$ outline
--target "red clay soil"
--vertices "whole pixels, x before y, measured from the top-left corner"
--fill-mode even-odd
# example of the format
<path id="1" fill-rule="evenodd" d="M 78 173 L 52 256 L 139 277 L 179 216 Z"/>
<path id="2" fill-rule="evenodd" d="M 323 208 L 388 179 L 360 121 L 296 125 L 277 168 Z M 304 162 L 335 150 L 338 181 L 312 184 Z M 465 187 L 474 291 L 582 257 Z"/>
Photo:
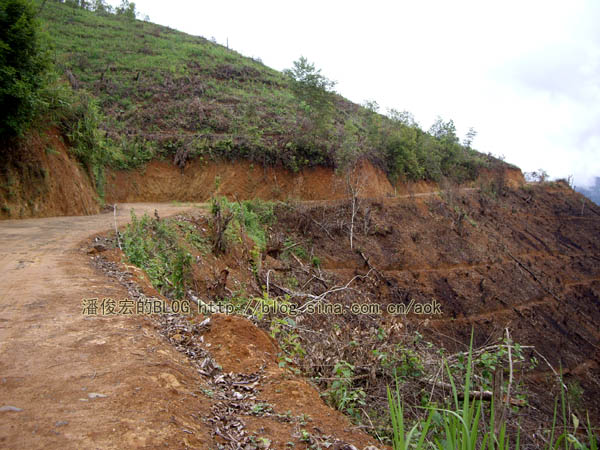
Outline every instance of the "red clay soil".
<path id="1" fill-rule="evenodd" d="M 203 162 L 195 160 L 187 164 L 183 171 L 166 161 L 153 161 L 141 170 L 112 172 L 107 178 L 106 198 L 108 202 L 184 201 L 206 201 L 212 194 L 222 195 L 240 200 L 255 198 L 278 200 L 294 199 L 303 200 L 316 200 L 339 199 L 348 197 L 345 179 L 336 175 L 332 168 L 319 167 L 305 170 L 295 173 L 283 168 L 263 167 L 244 161 L 222 162 Z M 362 195 L 366 197 L 379 197 L 393 195 L 394 189 L 383 172 L 368 162 L 363 162 L 358 172 L 359 177 L 367 181 Z"/>
<path id="2" fill-rule="evenodd" d="M 305 416 L 310 417 L 310 421 L 305 427 L 309 432 L 316 425 L 320 434 L 328 435 L 345 442 L 351 443 L 359 448 L 376 444 L 374 439 L 359 431 L 346 416 L 326 405 L 315 388 L 301 377 L 295 376 L 288 370 L 279 367 L 276 356 L 281 351 L 270 336 L 247 320 L 237 316 L 214 314 L 210 330 L 204 336 L 207 347 L 225 372 L 231 372 L 251 374 L 263 367 L 264 375 L 258 389 L 260 393 L 258 401 L 271 405 L 274 411 L 294 417 Z M 264 429 L 262 434 L 270 439 L 274 448 L 285 448 L 287 442 L 295 442 L 295 448 L 306 447 L 293 435 L 298 432 L 297 424 L 277 422 L 269 423 L 269 419 L 256 417 L 249 420 L 249 431 Z"/>
<path id="3" fill-rule="evenodd" d="M 0 169 L 0 219 L 94 214 L 100 211 L 98 198 L 88 176 L 80 165 L 69 153 L 62 139 L 55 130 L 40 135 L 35 132 L 28 136 L 14 151 L 17 155 L 2 161 Z"/>
<path id="4" fill-rule="evenodd" d="M 344 200 L 349 194 L 346 177 L 327 167 L 315 167 L 295 173 L 280 167 L 262 167 L 243 160 L 235 161 L 207 162 L 197 159 L 187 163 L 183 170 L 168 161 L 155 160 L 141 168 L 133 170 L 106 170 L 105 202 L 110 203 L 136 202 L 207 201 L 213 194 L 239 200 L 256 198 L 272 200 Z M 99 198 L 92 185 L 91 178 L 69 152 L 58 130 L 51 129 L 43 133 L 33 132 L 14 149 L 7 152 L 11 157 L 5 159 L 0 166 L 0 219 L 94 214 L 100 210 Z M 359 196 L 365 198 L 376 198 L 432 192 L 439 189 L 437 183 L 422 181 L 392 185 L 383 171 L 364 159 L 359 164 L 352 178 L 361 185 Z M 469 185 L 475 186 L 501 174 L 507 184 L 514 188 L 525 183 L 519 169 L 482 169 L 479 179 Z"/>
<path id="5" fill-rule="evenodd" d="M 258 198 L 268 200 L 339 200 L 348 198 L 347 179 L 330 168 L 320 167 L 306 169 L 296 173 L 280 167 L 262 167 L 245 161 L 207 162 L 196 160 L 189 162 L 183 170 L 166 161 L 155 160 L 143 168 L 131 171 L 112 171 L 107 178 L 106 197 L 107 203 L 122 202 L 183 201 L 205 201 L 215 194 L 238 200 Z M 436 191 L 440 188 L 437 183 L 424 181 L 407 183 L 399 182 L 395 187 L 391 184 L 384 172 L 367 161 L 362 161 L 353 177 L 360 182 L 361 188 L 358 196 L 365 198 L 377 198 Z M 523 175 L 519 169 L 482 169 L 478 180 L 468 185 L 476 186 L 500 174 L 508 186 L 515 188 L 524 184 Z"/>
<path id="6" fill-rule="evenodd" d="M 257 386 L 255 404 L 269 405 L 270 415 L 241 415 L 246 432 L 270 439 L 272 449 L 289 448 L 288 443 L 294 442 L 293 448 L 306 449 L 312 443 L 302 442 L 300 430 L 307 431 L 317 443 L 320 436 L 323 443 L 333 444 L 333 449 L 346 450 L 345 444 L 351 444 L 360 449 L 370 446 L 387 449 L 350 422 L 349 418 L 325 404 L 317 389 L 300 376 L 293 374 L 290 370 L 280 367 L 278 357 L 282 351 L 274 339 L 247 319 L 235 315 L 213 314 L 210 318 L 210 327 L 201 334 L 201 345 L 197 347 L 198 337 L 192 333 L 179 331 L 166 334 L 173 344 L 190 344 L 208 352 L 224 373 L 246 376 L 260 374 L 260 381 Z M 124 258 L 118 249 L 102 252 L 102 257 L 118 264 L 121 269 L 133 273 L 132 280 L 149 296 L 163 297 L 152 287 L 146 274 L 138 268 L 121 262 Z M 236 248 L 234 252 L 212 261 L 215 267 L 211 271 L 207 264 L 203 264 L 202 277 L 210 276 L 208 272 L 214 273 L 218 267 L 231 267 L 243 257 Z M 210 414 L 210 407 L 223 406 L 235 410 L 238 405 L 234 402 L 227 402 L 215 395 L 207 408 L 197 411 L 197 417 L 206 419 Z M 213 390 L 216 386 L 209 384 L 210 379 L 198 375 L 199 393 Z M 197 448 L 215 448 L 216 443 L 228 444 L 217 436 Z M 196 324 L 205 321 L 206 315 L 191 315 L 190 322 Z M 248 281 L 241 270 L 235 270 L 237 281 Z M 306 418 L 306 423 L 300 424 L 300 417 Z M 281 420 L 282 415 L 292 420 Z"/>
<path id="7" fill-rule="evenodd" d="M 214 449 L 221 440 L 211 432 L 210 420 L 223 402 L 218 395 L 231 395 L 231 391 L 215 392 L 215 399 L 207 393 L 214 388 L 173 344 L 158 332 L 156 322 L 146 316 L 83 316 L 82 298 L 105 298 L 122 299 L 130 295 L 121 283 L 90 265 L 89 247 L 81 241 L 94 233 L 113 228 L 113 214 L 108 213 L 94 216 L 3 221 L 0 225 L 0 269 L 3 275 L 0 283 L 0 447 L 53 449 L 76 448 L 189 448 Z M 362 448 L 374 441 L 349 423 L 348 419 L 325 405 L 313 387 L 276 365 L 276 345 L 265 333 L 243 319 L 215 315 L 205 338 L 225 373 L 261 368 L 262 373 L 256 401 L 267 403 L 280 415 L 310 416 L 310 421 L 304 428 L 313 434 L 332 436 Z M 287 442 L 296 441 L 296 448 L 307 448 L 299 439 L 299 424 L 279 420 L 273 415 L 263 417 L 250 415 L 242 418 L 249 431 L 268 438 L 274 448 L 284 448 Z M 128 220 L 130 206 L 138 213 L 157 211 L 162 217 L 186 208 L 169 205 L 121 205 L 117 219 L 120 226 Z M 124 268 L 134 274 L 141 273 L 130 266 Z M 144 286 L 142 275 L 134 277 Z"/>
<path id="8" fill-rule="evenodd" d="M 395 198 L 363 203 L 356 219 L 355 248 L 360 249 L 385 280 L 380 286 L 366 289 L 360 295 L 382 304 L 407 303 L 410 298 L 423 303 L 435 299 L 441 304 L 442 316 L 397 316 L 393 320 L 419 328 L 421 333 L 453 350 L 464 350 L 474 326 L 476 347 L 501 336 L 505 327 L 509 327 L 514 340 L 524 345 L 533 345 L 558 372 L 562 366 L 566 384 L 579 386 L 582 392 L 576 403 L 581 418 L 588 411 L 593 424 L 600 424 L 600 333 L 600 209 L 563 183 L 530 185 L 500 193 L 469 190 L 440 192 L 440 196 Z M 277 226 L 314 244 L 313 253 L 320 258 L 322 271 L 338 275 L 338 286 L 368 269 L 363 258 L 349 247 L 347 230 L 339 230 L 340 208 L 319 204 L 306 205 L 303 214 L 292 214 Z M 527 427 L 551 422 L 555 398 L 559 396 L 555 377 L 545 361 L 534 353 L 540 363 L 524 381 L 531 393 L 529 401 L 535 408 L 527 412 L 537 418 L 520 422 Z M 535 428 L 523 428 L 528 433 L 536 433 Z"/>

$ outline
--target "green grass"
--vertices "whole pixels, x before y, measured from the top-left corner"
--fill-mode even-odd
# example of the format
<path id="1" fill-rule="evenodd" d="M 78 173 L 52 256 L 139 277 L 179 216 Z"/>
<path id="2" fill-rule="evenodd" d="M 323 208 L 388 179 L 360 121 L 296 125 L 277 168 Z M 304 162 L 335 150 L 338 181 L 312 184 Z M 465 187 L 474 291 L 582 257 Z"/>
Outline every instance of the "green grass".
<path id="1" fill-rule="evenodd" d="M 242 232 L 249 237 L 254 243 L 259 251 L 265 251 L 267 244 L 267 238 L 266 227 L 274 223 L 276 219 L 274 211 L 275 203 L 271 202 L 263 201 L 259 199 L 236 202 L 231 202 L 224 198 L 215 198 L 213 201 L 213 211 L 217 204 L 223 210 L 228 211 L 233 215 L 233 219 L 228 226 L 226 234 L 229 240 L 233 242 L 240 241 Z"/>
<path id="2" fill-rule="evenodd" d="M 221 45 L 162 26 L 109 14 L 102 14 L 50 0 L 46 4 L 40 16 L 53 43 L 55 64 L 61 74 L 71 70 L 81 89 L 91 93 L 99 107 L 100 119 L 99 127 L 104 133 L 104 142 L 118 155 L 104 164 L 124 168 L 143 164 L 152 158 L 176 157 L 180 164 L 191 158 L 249 159 L 261 164 L 280 164 L 295 171 L 307 166 L 323 165 L 340 168 L 349 158 L 366 157 L 386 171 L 391 180 L 410 179 L 438 179 L 447 175 L 459 181 L 476 178 L 479 167 L 503 163 L 459 145 L 451 122 L 444 123 L 430 134 L 398 114 L 388 117 L 378 114 L 375 107 L 363 108 L 333 93 L 306 91 L 289 77 Z"/>
<path id="3" fill-rule="evenodd" d="M 400 396 L 397 381 L 395 391 L 387 387 L 388 402 L 393 431 L 393 450 L 418 449 L 457 450 L 473 450 L 477 449 L 496 450 L 518 450 L 520 446 L 520 432 L 513 436 L 509 435 L 506 423 L 501 423 L 494 427 L 494 412 L 493 403 L 489 410 L 489 424 L 482 420 L 485 408 L 482 399 L 471 399 L 473 352 L 473 336 L 472 334 L 468 354 L 464 381 L 462 385 L 463 399 L 461 404 L 459 397 L 459 391 L 451 371 L 446 363 L 445 367 L 451 384 L 452 396 L 451 408 L 438 408 L 433 405 L 425 406 L 426 419 L 417 421 L 410 428 L 405 421 L 403 403 Z M 571 418 L 567 417 L 565 390 L 560 379 L 561 389 L 560 408 L 562 412 L 562 429 L 558 429 L 557 418 L 559 399 L 555 402 L 553 423 L 548 431 L 549 438 L 543 448 L 547 450 L 597 450 L 597 438 L 593 433 L 588 417 L 587 424 L 587 435 L 585 439 L 578 435 L 579 420 L 574 414 Z"/>
<path id="4" fill-rule="evenodd" d="M 149 277 L 153 285 L 164 295 L 176 298 L 181 298 L 185 296 L 186 283 L 190 280 L 190 275 L 192 260 L 192 256 L 180 242 L 177 224 L 170 221 L 153 219 L 145 214 L 139 220 L 132 210 L 131 215 L 132 222 L 127 227 L 122 236 L 122 249 L 130 262 L 144 270 Z M 192 244 L 198 248 L 202 242 L 193 240 Z"/>

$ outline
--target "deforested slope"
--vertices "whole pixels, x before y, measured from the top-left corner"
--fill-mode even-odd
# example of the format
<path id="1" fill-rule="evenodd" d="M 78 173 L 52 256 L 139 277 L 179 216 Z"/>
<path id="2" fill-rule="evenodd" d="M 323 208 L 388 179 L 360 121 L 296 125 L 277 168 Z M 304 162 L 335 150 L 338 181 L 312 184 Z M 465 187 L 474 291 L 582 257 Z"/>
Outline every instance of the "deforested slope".
<path id="1" fill-rule="evenodd" d="M 505 165 L 499 161 L 460 144 L 452 121 L 438 121 L 429 132 L 423 131 L 407 113 L 392 112 L 386 116 L 378 114 L 375 102 L 360 107 L 335 93 L 325 77 L 307 61 L 301 58 L 287 75 L 271 69 L 258 60 L 245 57 L 235 51 L 201 37 L 193 36 L 162 26 L 98 10 L 94 11 L 53 1 L 46 4 L 41 15 L 54 44 L 56 67 L 76 90 L 88 90 L 96 100 L 103 115 L 101 126 L 106 133 L 106 141 L 118 156 L 113 164 L 120 167 L 134 167 L 155 158 L 166 158 L 183 168 L 189 159 L 246 159 L 262 165 L 281 165 L 293 171 L 312 166 L 343 167 L 364 156 L 382 169 L 392 181 L 452 178 L 458 181 L 474 180 L 482 167 Z"/>

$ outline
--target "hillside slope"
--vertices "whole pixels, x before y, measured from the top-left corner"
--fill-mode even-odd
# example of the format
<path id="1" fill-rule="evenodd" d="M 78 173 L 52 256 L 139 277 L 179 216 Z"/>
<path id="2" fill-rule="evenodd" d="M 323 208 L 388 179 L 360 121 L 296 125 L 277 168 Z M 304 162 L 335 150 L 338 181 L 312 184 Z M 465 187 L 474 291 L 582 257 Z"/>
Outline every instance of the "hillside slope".
<path id="1" fill-rule="evenodd" d="M 461 181 L 476 179 L 480 167 L 505 166 L 502 162 L 460 145 L 452 121 L 436 123 L 429 134 L 425 132 L 407 115 L 395 112 L 389 117 L 380 115 L 372 102 L 367 109 L 354 104 L 334 93 L 312 86 L 264 66 L 261 62 L 243 56 L 234 51 L 200 37 L 191 36 L 162 26 L 110 14 L 95 12 L 56 2 L 48 2 L 42 13 L 45 25 L 54 42 L 56 65 L 75 89 L 90 91 L 97 100 L 104 115 L 102 126 L 105 130 L 107 142 L 125 157 L 117 161 L 117 166 L 134 167 L 156 158 L 168 158 L 182 169 L 189 159 L 248 159 L 262 165 L 282 165 L 293 171 L 309 166 L 339 167 L 359 157 L 366 157 L 385 172 L 391 180 L 438 180 L 445 176 Z"/>
<path id="2" fill-rule="evenodd" d="M 499 173 L 518 173 L 518 169 L 460 144 L 452 121 L 438 121 L 429 133 L 421 130 L 408 114 L 393 112 L 388 117 L 377 113 L 373 103 L 361 108 L 335 93 L 308 85 L 215 43 L 146 22 L 77 7 L 71 2 L 49 1 L 40 9 L 42 22 L 52 42 L 55 67 L 59 80 L 52 73 L 40 96 L 40 116 L 15 149 L 1 148 L 8 157 L 0 161 L 0 219 L 95 212 L 104 201 L 205 200 L 214 193 L 249 198 L 333 199 L 347 196 L 346 172 L 357 167 L 363 184 L 362 195 L 371 197 L 418 189 L 401 182 L 426 184 L 428 190 L 437 189 L 432 183 L 449 181 L 463 185 Z M 53 195 L 60 183 L 47 181 L 62 178 L 82 187 L 80 200 Z M 67 151 L 81 163 L 81 168 L 71 160 L 69 170 L 47 162 L 55 161 L 49 141 L 65 155 Z M 41 167 L 30 169 L 32 153 Z M 30 151 L 21 151 L 32 144 Z"/>
<path id="3" fill-rule="evenodd" d="M 5 162 L 0 171 L 0 218 L 97 213 L 100 202 L 211 200 L 211 208 L 161 204 L 134 205 L 148 216 L 131 216 L 132 227 L 115 229 L 129 221 L 120 205 L 116 215 L 0 223 L 6 254 L 0 258 L 6 276 L 0 283 L 1 360 L 12 362 L 0 381 L 0 391 L 14 409 L 0 409 L 9 418 L 0 425 L 0 443 L 13 447 L 45 443 L 48 447 L 81 446 L 130 447 L 183 446 L 205 448 L 269 440 L 274 448 L 317 446 L 324 442 L 388 443 L 391 435 L 387 387 L 399 381 L 410 424 L 420 416 L 422 405 L 449 407 L 452 398 L 446 376 L 463 381 L 466 349 L 472 332 L 476 352 L 473 384 L 488 416 L 491 398 L 506 400 L 506 422 L 511 436 L 521 431 L 523 448 L 539 448 L 547 442 L 556 400 L 566 386 L 566 430 L 574 416 L 600 425 L 600 332 L 600 209 L 562 183 L 525 184 L 520 170 L 459 144 L 452 122 L 439 122 L 427 133 L 402 115 L 383 116 L 323 90 L 315 103 L 293 79 L 215 43 L 153 24 L 51 2 L 42 10 L 45 24 L 56 45 L 55 62 L 79 96 L 72 127 L 33 130 L 22 146 L 31 150 Z M 241 318 L 214 314 L 206 327 L 204 313 L 158 317 L 84 317 L 81 298 L 140 296 L 139 284 L 152 296 L 189 300 L 193 305 L 228 306 Z M 103 156 L 79 165 L 75 160 L 87 147 L 76 147 L 71 133 L 92 110 L 103 132 L 92 127 L 90 146 Z M 415 302 L 442 307 L 431 314 L 388 312 Z M 252 309 L 264 305 L 298 308 L 299 314 Z M 386 312 L 356 313 L 355 304 L 379 307 Z M 315 313 L 308 305 L 339 308 Z M 243 199 L 285 200 L 279 203 Z"/>
<path id="4" fill-rule="evenodd" d="M 210 251 L 219 215 L 202 211 L 165 220 L 157 216 L 138 218 L 123 236 L 123 248 L 131 263 L 140 266 L 163 295 L 228 307 L 237 315 L 245 316 L 280 342 L 279 364 L 311 378 L 321 389 L 324 398 L 367 428 L 374 437 L 390 437 L 386 387 L 397 381 L 411 420 L 421 413 L 415 405 L 447 405 L 452 401 L 446 374 L 440 372 L 445 360 L 452 375 L 458 381 L 465 366 L 464 353 L 473 331 L 475 353 L 473 390 L 490 393 L 495 375 L 504 373 L 504 391 L 514 406 L 505 417 L 513 440 L 520 429 L 522 448 L 542 448 L 549 436 L 556 399 L 561 397 L 560 383 L 566 386 L 567 427 L 571 427 L 571 415 L 589 419 L 595 428 L 600 421 L 598 403 L 600 376 L 600 336 L 597 325 L 600 320 L 600 209 L 593 204 L 581 210 L 582 196 L 561 182 L 508 188 L 495 185 L 406 194 L 391 198 L 303 202 L 274 204 L 259 201 L 219 203 L 224 215 L 229 208 L 235 217 L 225 235 L 225 251 Z M 245 349 L 243 332 L 232 327 L 216 340 L 205 334 L 170 326 L 165 335 L 194 362 L 198 353 L 206 351 L 223 363 L 225 370 L 246 371 L 261 365 L 261 352 L 270 352 L 270 346 L 255 340 L 251 350 Z M 439 304 L 439 310 L 403 312 L 413 304 L 426 305 Z M 186 269 L 174 269 L 178 256 L 190 252 Z M 378 312 L 358 312 L 351 308 L 355 305 L 374 306 Z M 512 357 L 505 353 L 507 333 L 514 344 Z M 298 394 L 273 395 L 276 404 Z M 261 310 L 283 305 L 288 309 Z M 116 245 L 111 233 L 106 243 Z"/>

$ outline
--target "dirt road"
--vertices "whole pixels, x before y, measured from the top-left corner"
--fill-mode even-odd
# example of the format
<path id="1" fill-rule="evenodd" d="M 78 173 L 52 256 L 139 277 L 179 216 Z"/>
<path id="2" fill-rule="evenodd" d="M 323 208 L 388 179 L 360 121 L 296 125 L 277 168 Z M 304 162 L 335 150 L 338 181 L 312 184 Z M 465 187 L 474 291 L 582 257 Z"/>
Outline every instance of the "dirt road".
<path id="1" fill-rule="evenodd" d="M 81 298 L 98 297 L 124 298 L 128 294 L 123 288 L 89 265 L 89 256 L 81 250 L 82 241 L 91 235 L 115 227 L 111 212 L 95 216 L 50 218 L 0 222 L 0 448 L 109 448 L 160 447 L 181 448 L 187 445 L 203 448 L 201 443 L 208 441 L 205 430 L 189 416 L 203 407 L 203 399 L 193 394 L 194 373 L 185 362 L 183 356 L 158 337 L 144 316 L 87 317 L 82 314 Z M 128 222 L 132 206 L 139 213 L 146 211 L 152 214 L 155 207 L 163 217 L 192 207 L 165 204 L 124 204 L 119 206 L 118 225 Z"/>
<path id="2" fill-rule="evenodd" d="M 83 315 L 82 298 L 109 298 L 119 301 L 129 296 L 124 287 L 91 264 L 88 249 L 91 236 L 114 228 L 114 218 L 111 212 L 95 216 L 50 218 L 0 222 L 0 443 L 1 449 L 181 448 L 218 449 L 215 439 L 214 411 L 226 412 L 217 423 L 238 422 L 239 402 L 226 387 L 199 376 L 187 357 L 160 335 L 155 321 L 144 315 L 117 316 Z M 347 418 L 324 403 L 316 390 L 300 377 L 294 377 L 278 366 L 271 338 L 244 318 L 216 314 L 212 316 L 210 329 L 205 335 L 218 364 L 227 372 L 262 370 L 254 402 L 266 402 L 278 411 L 293 413 L 294 417 L 304 417 L 308 412 L 322 432 L 356 444 L 362 449 L 374 440 L 352 425 Z M 245 414 L 243 433 L 270 437 L 275 448 L 283 448 L 289 440 L 299 439 L 295 423 Z M 116 219 L 119 226 L 129 221 L 131 207 L 139 214 L 158 212 L 161 217 L 193 209 L 194 205 L 144 204 L 121 204 Z"/>

